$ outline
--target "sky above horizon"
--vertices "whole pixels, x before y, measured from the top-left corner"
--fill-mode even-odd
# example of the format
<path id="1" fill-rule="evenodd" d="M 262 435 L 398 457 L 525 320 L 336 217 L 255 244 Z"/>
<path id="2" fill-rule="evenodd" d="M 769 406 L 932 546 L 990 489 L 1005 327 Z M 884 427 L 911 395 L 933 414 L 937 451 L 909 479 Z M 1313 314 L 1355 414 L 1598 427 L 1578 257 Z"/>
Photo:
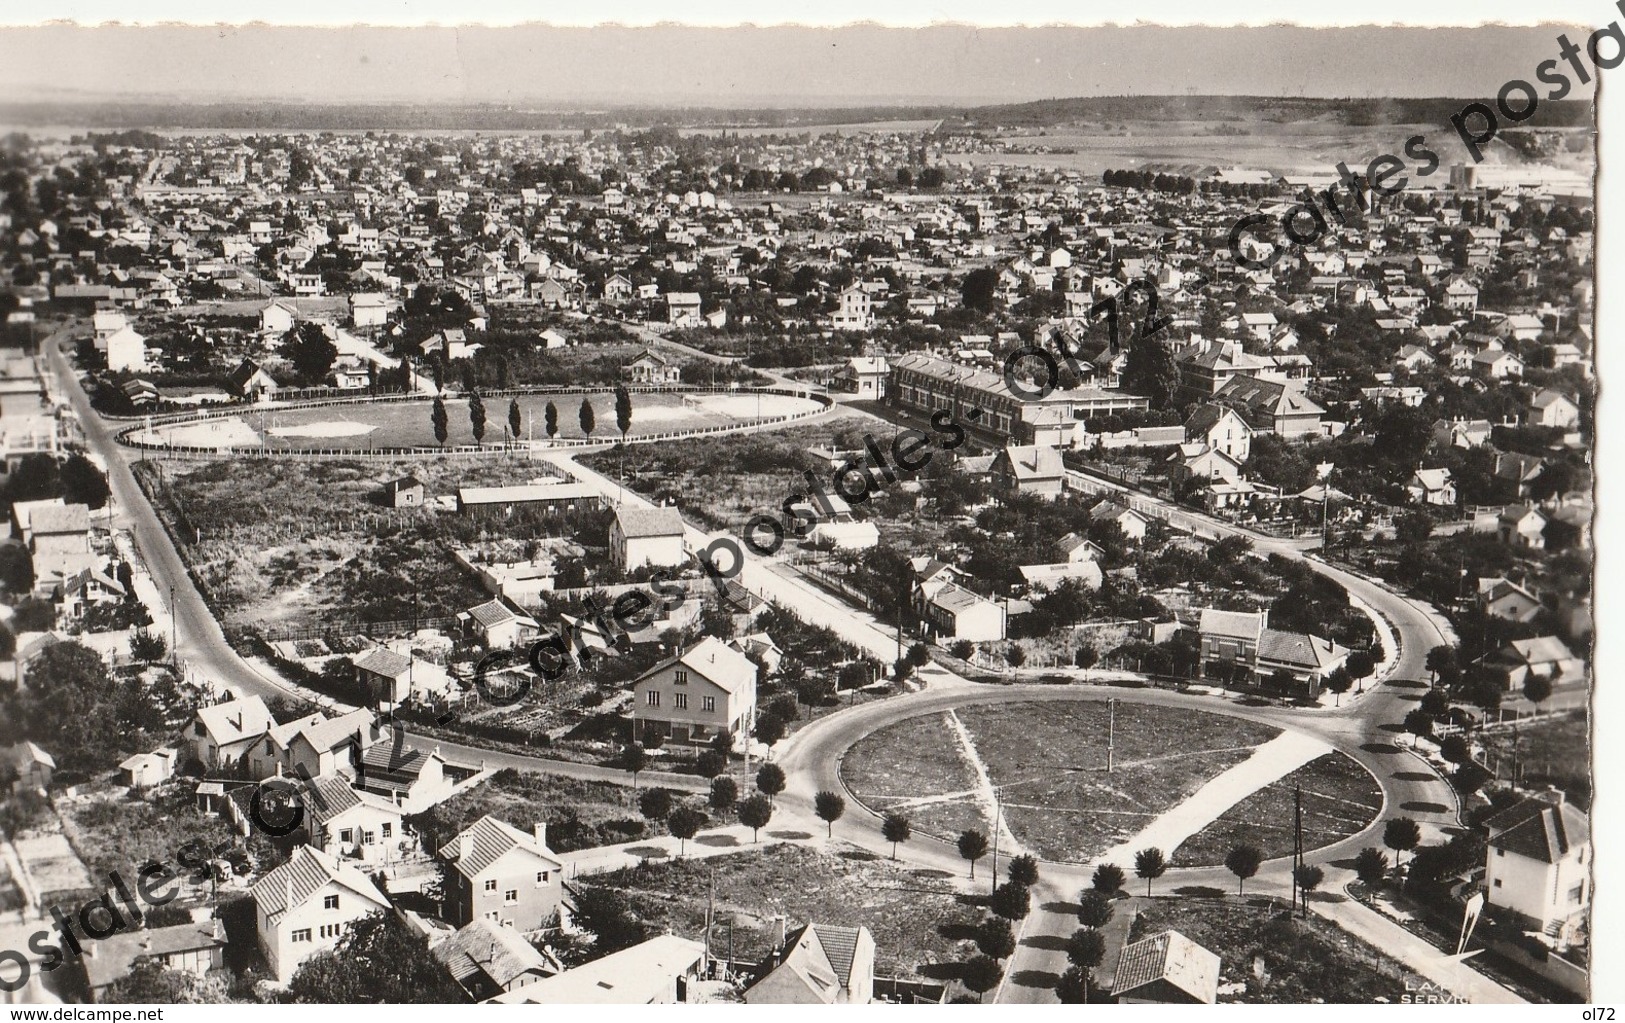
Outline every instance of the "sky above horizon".
<path id="1" fill-rule="evenodd" d="M 0 93 L 14 99 L 130 99 L 524 103 L 542 105 L 772 106 L 889 103 L 987 103 L 1112 94 L 1210 94 L 1492 97 L 1509 78 L 1534 79 L 1537 64 L 1556 55 L 1559 26 L 1454 28 L 1118 27 L 981 28 L 954 24 L 915 29 L 860 25 L 831 28 L 551 27 L 348 28 L 51 25 L 0 29 Z M 1568 35 L 1583 47 L 1584 33 L 1570 29 Z"/>

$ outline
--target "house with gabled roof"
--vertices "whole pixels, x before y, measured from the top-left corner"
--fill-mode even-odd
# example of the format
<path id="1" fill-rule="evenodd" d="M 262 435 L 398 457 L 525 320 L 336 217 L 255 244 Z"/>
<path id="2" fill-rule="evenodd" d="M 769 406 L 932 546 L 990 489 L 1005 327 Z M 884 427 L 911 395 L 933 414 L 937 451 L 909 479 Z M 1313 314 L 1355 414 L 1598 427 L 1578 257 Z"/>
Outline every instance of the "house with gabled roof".
<path id="1" fill-rule="evenodd" d="M 375 743 L 360 756 L 354 784 L 367 792 L 385 797 L 408 814 L 421 813 L 454 795 L 457 784 L 437 746 L 429 752 L 405 745 L 404 732 L 397 726 L 390 739 Z"/>
<path id="2" fill-rule="evenodd" d="M 99 940 L 85 942 L 84 954 L 80 959 L 92 1001 L 101 1001 L 110 985 L 130 974 L 133 965 L 142 960 L 151 960 L 167 970 L 188 972 L 200 977 L 225 968 L 225 951 L 228 944 L 221 920 L 217 917 L 205 921 L 121 931 Z"/>
<path id="3" fill-rule="evenodd" d="M 1456 504 L 1457 492 L 1454 480 L 1448 468 L 1438 468 L 1426 469 L 1418 468 L 1406 482 L 1404 489 L 1411 500 L 1418 503 L 1439 506 L 1450 506 Z"/>
<path id="4" fill-rule="evenodd" d="M 238 762 L 275 722 L 262 699 L 257 694 L 197 709 L 181 733 L 181 746 L 187 757 L 197 759 L 210 771 L 228 767 Z"/>
<path id="5" fill-rule="evenodd" d="M 612 562 L 623 572 L 630 572 L 646 566 L 673 567 L 686 564 L 689 557 L 684 545 L 684 524 L 679 510 L 669 507 L 641 507 L 622 505 L 615 509 L 615 516 L 609 530 L 609 545 Z"/>
<path id="6" fill-rule="evenodd" d="M 538 823 L 527 833 L 486 814 L 436 849 L 436 856 L 449 865 L 442 915 L 460 928 L 480 919 L 524 933 L 537 930 L 557 920 L 564 893 L 563 864 L 547 845 L 547 824 Z"/>
<path id="7" fill-rule="evenodd" d="M 1484 660 L 1484 665 L 1504 677 L 1508 690 L 1521 690 L 1529 678 L 1538 677 L 1557 683 L 1584 678 L 1585 660 L 1573 653 L 1557 636 L 1540 636 L 1511 641 Z"/>
<path id="8" fill-rule="evenodd" d="M 1008 445 L 995 455 L 992 471 L 995 483 L 1006 495 L 1028 494 L 1052 499 L 1059 496 L 1065 489 L 1065 469 L 1059 449 L 1046 445 Z"/>
<path id="9" fill-rule="evenodd" d="M 310 846 L 297 846 L 288 861 L 265 875 L 249 891 L 254 900 L 257 937 L 276 981 L 286 986 L 302 963 L 315 954 L 335 948 L 357 920 L 376 912 L 392 910 L 387 898 L 362 871 Z"/>
<path id="10" fill-rule="evenodd" d="M 481 1002 L 501 994 L 513 992 L 564 971 L 558 961 L 524 939 L 515 929 L 502 926 L 488 919 L 479 918 L 432 946 L 431 953 L 474 1001 Z"/>
<path id="11" fill-rule="evenodd" d="M 1122 948 L 1112 986 L 1114 998 L 1121 1004 L 1212 1004 L 1216 1002 L 1221 963 L 1220 957 L 1175 930 L 1167 930 L 1126 945 Z"/>
<path id="12" fill-rule="evenodd" d="M 876 946 L 872 933 L 865 926 L 847 927 L 810 923 L 779 942 L 748 982 L 742 997 L 747 1004 L 868 1004 L 873 1000 Z"/>
<path id="13" fill-rule="evenodd" d="M 622 367 L 622 376 L 628 383 L 651 385 L 680 383 L 681 378 L 681 366 L 661 352 L 651 349 L 644 349 L 633 359 Z"/>
<path id="14" fill-rule="evenodd" d="M 1093 506 L 1089 512 L 1090 522 L 1106 522 L 1115 523 L 1121 531 L 1124 538 L 1132 543 L 1138 543 L 1144 539 L 1150 519 L 1115 498 L 1106 498 Z"/>
<path id="15" fill-rule="evenodd" d="M 523 988 L 490 999 L 498 1004 L 627 1005 L 675 1004 L 688 1002 L 693 984 L 703 976 L 709 958 L 705 944 L 671 934 L 662 934 Z"/>
<path id="16" fill-rule="evenodd" d="M 1530 400 L 1529 424 L 1550 428 L 1571 429 L 1577 426 L 1580 420 L 1580 405 L 1562 392 L 1548 388 L 1538 391 Z"/>
<path id="17" fill-rule="evenodd" d="M 916 590 L 916 609 L 926 623 L 928 631 L 938 639 L 962 639 L 977 642 L 1003 640 L 1007 632 L 1007 614 L 1004 606 L 956 583 L 947 582 L 931 591 Z"/>
<path id="18" fill-rule="evenodd" d="M 1554 789 L 1527 799 L 1490 817 L 1485 823 L 1488 832 L 1484 889 L 1486 903 L 1509 913 L 1524 926 L 1565 940 L 1583 918 L 1590 903 L 1590 861 L 1589 822 L 1585 813 L 1567 802 L 1562 793 Z"/>
<path id="19" fill-rule="evenodd" d="M 540 630 L 538 622 L 530 616 L 516 611 L 500 598 L 494 598 L 457 615 L 465 636 L 478 637 L 490 650 L 514 648 L 535 638 Z"/>
<path id="20" fill-rule="evenodd" d="M 633 741 L 640 741 L 647 730 L 656 727 L 674 743 L 707 743 L 718 734 L 749 734 L 754 727 L 757 705 L 757 667 L 742 653 L 713 636 L 707 636 L 675 656 L 651 667 L 634 682 L 630 709 Z"/>
<path id="21" fill-rule="evenodd" d="M 257 780 L 282 775 L 314 778 L 335 773 L 354 778 L 363 752 L 378 740 L 380 734 L 376 719 L 369 709 L 357 709 L 336 717 L 313 714 L 282 724 L 273 724 L 267 727 L 247 754 L 250 772 Z"/>
<path id="22" fill-rule="evenodd" d="M 273 397 L 278 386 L 274 378 L 252 359 L 245 358 L 227 378 L 227 390 L 236 396 L 254 401 L 266 401 Z"/>
<path id="23" fill-rule="evenodd" d="M 1508 579 L 1500 577 L 1478 578 L 1477 591 L 1479 604 L 1486 614 L 1506 620 L 1518 622 L 1529 622 L 1537 616 L 1542 606 L 1540 600 L 1526 588 Z"/>

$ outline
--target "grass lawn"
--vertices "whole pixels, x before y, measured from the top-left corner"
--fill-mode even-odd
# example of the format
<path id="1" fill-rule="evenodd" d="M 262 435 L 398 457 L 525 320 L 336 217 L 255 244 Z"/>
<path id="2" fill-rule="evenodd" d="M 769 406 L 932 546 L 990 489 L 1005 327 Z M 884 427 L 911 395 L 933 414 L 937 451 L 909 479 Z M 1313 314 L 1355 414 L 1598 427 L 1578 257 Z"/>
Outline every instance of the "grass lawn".
<path id="1" fill-rule="evenodd" d="M 1245 982 L 1245 993 L 1219 997 L 1221 1002 L 1290 1004 L 1315 1002 L 1348 1003 L 1397 1002 L 1405 991 L 1404 980 L 1412 974 L 1377 949 L 1313 915 L 1306 919 L 1284 917 L 1281 905 L 1273 900 L 1235 897 L 1209 898 L 1181 898 L 1143 900 L 1131 934 L 1132 941 L 1172 928 L 1222 957 L 1220 984 Z M 1255 969 L 1255 960 L 1263 960 L 1263 977 Z"/>
<path id="2" fill-rule="evenodd" d="M 1175 866 L 1202 866 L 1222 864 L 1229 850 L 1242 842 L 1257 846 L 1267 858 L 1288 855 L 1292 852 L 1294 786 L 1301 786 L 1305 849 L 1311 851 L 1345 838 L 1367 825 L 1381 809 L 1382 797 L 1379 786 L 1366 770 L 1345 755 L 1329 752 L 1247 797 L 1174 851 L 1172 861 Z"/>
<path id="3" fill-rule="evenodd" d="M 735 960 L 755 961 L 767 952 L 771 917 L 781 913 L 792 930 L 810 921 L 837 926 L 867 925 L 877 945 L 876 974 L 909 977 L 922 976 L 920 968 L 964 958 L 957 935 L 980 916 L 978 910 L 958 899 L 949 882 L 930 871 L 912 871 L 863 851 L 848 848 L 832 856 L 803 846 L 784 844 L 699 860 L 662 861 L 583 879 L 583 883 L 622 890 L 639 916 L 656 933 L 668 926 L 677 934 L 703 941 L 707 903 L 713 896 L 716 913 L 711 939 L 713 954 L 727 956 L 730 940 Z"/>
<path id="4" fill-rule="evenodd" d="M 1212 777 L 1249 756 L 1252 748 L 1278 735 L 1276 728 L 1234 718 L 1180 709 L 1123 704 L 1116 711 L 1114 772 L 1105 773 L 1108 708 L 1104 701 L 963 706 L 957 712 L 992 780 L 1003 791 L 1005 820 L 1023 843 L 1045 859 L 1083 861 L 1142 830 L 1153 818 L 1184 800 Z M 870 807 L 906 811 L 916 827 L 949 838 L 968 827 L 988 828 L 986 814 L 971 793 L 977 777 L 945 714 L 908 720 L 869 736 L 850 750 L 841 768 L 849 786 Z"/>
<path id="5" fill-rule="evenodd" d="M 1157 816 L 1183 801 L 1210 779 L 1249 756 L 1252 748 L 1277 736 L 1279 729 L 1242 719 L 1182 709 L 1122 703 L 1116 709 L 1114 771 L 1106 774 L 1108 707 L 1105 701 L 969 706 L 959 712 L 995 784 L 1003 788 L 1005 817 L 1017 837 L 1045 859 L 1083 861 L 1138 832 Z"/>
<path id="6" fill-rule="evenodd" d="M 548 844 L 558 854 L 668 834 L 664 823 L 643 819 L 631 788 L 610 783 L 524 773 L 505 768 L 483 783 L 413 818 L 413 824 L 431 850 L 487 813 L 527 833 L 538 822 L 548 823 Z M 689 797 L 694 806 L 700 805 L 700 797 Z M 644 784 L 639 789 L 640 793 L 652 787 Z"/>
<path id="7" fill-rule="evenodd" d="M 953 837 L 968 828 L 988 829 L 988 820 L 967 794 L 976 783 L 975 775 L 961 753 L 957 739 L 943 714 L 929 714 L 910 718 L 863 738 L 849 750 L 841 762 L 841 773 L 848 787 L 867 806 L 877 812 L 900 812 L 909 818 L 913 829 L 943 837 Z"/>

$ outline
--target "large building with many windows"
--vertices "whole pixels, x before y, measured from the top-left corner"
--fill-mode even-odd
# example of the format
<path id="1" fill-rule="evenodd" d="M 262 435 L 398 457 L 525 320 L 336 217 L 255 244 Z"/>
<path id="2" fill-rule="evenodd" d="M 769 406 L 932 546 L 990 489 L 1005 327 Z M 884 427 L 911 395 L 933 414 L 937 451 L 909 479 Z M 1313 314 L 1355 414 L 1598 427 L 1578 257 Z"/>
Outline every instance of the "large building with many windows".
<path id="1" fill-rule="evenodd" d="M 1071 446 L 1079 420 L 1149 408 L 1148 399 L 1125 392 L 1088 388 L 1054 391 L 1042 397 L 1029 398 L 1012 391 L 999 373 L 922 354 L 912 353 L 892 359 L 887 395 L 894 404 L 925 414 L 946 409 L 962 427 L 1007 443 Z"/>

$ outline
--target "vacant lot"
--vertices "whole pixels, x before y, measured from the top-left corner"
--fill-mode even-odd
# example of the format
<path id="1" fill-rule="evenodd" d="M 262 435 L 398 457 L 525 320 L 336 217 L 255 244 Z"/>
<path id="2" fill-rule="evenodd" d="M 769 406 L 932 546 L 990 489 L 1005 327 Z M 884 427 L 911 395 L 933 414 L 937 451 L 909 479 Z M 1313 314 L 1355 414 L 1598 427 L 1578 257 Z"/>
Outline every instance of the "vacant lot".
<path id="1" fill-rule="evenodd" d="M 1288 918 L 1275 900 L 1227 897 L 1144 900 L 1131 933 L 1132 941 L 1172 928 L 1222 957 L 1220 984 L 1245 983 L 1244 993 L 1220 997 L 1220 1002 L 1293 1004 L 1310 1002 L 1347 1003 L 1396 1002 L 1405 991 L 1404 979 L 1413 976 L 1379 950 L 1314 916 L 1304 919 Z"/>
<path id="2" fill-rule="evenodd" d="M 1249 756 L 1253 747 L 1274 737 L 1279 730 L 1249 721 L 1174 708 L 1121 704 L 1116 709 L 1114 771 L 1106 771 L 1109 708 L 1104 701 L 968 706 L 956 711 L 975 748 L 967 751 L 947 716 L 908 720 L 869 737 L 849 751 L 842 769 L 848 784 L 869 806 L 906 811 L 918 828 L 949 837 L 968 826 L 987 827 L 986 801 L 975 795 L 976 776 L 969 757 L 978 757 L 1002 795 L 1005 820 L 1022 842 L 1045 859 L 1082 861 L 1131 836 L 1221 772 Z"/>
<path id="3" fill-rule="evenodd" d="M 1365 769 L 1343 754 L 1329 752 L 1239 802 L 1216 821 L 1178 847 L 1172 857 L 1175 866 L 1200 866 L 1221 864 L 1231 847 L 1245 843 L 1258 847 L 1269 858 L 1292 853 L 1295 787 L 1301 786 L 1305 851 L 1311 851 L 1338 841 L 1364 828 L 1381 810 L 1382 796 L 1378 784 Z"/>
<path id="4" fill-rule="evenodd" d="M 548 844 L 556 853 L 564 853 L 666 834 L 665 823 L 646 820 L 639 812 L 637 798 L 630 788 L 613 784 L 517 772 L 507 768 L 480 785 L 432 808 L 411 821 L 431 851 L 486 814 L 528 833 L 538 821 L 548 824 Z"/>
<path id="5" fill-rule="evenodd" d="M 58 801 L 64 832 L 93 878 L 102 879 L 114 870 L 127 878 L 133 878 L 141 865 L 152 859 L 175 867 L 179 851 L 192 840 L 199 840 L 211 848 L 223 841 L 239 838 L 222 818 L 197 812 L 192 803 L 192 786 L 176 784 L 154 789 L 150 800 L 128 800 L 122 791 L 102 790 L 81 799 Z"/>
<path id="6" fill-rule="evenodd" d="M 1553 785 L 1564 791 L 1568 797 L 1582 807 L 1589 807 L 1591 796 L 1590 754 L 1591 750 L 1590 725 L 1585 710 L 1521 725 L 1516 730 L 1500 728 L 1484 733 L 1483 739 L 1491 756 L 1490 764 L 1501 778 L 1510 778 L 1515 766 L 1518 771 L 1520 784 L 1530 788 Z"/>
<path id="7" fill-rule="evenodd" d="M 949 882 L 929 871 L 911 871 L 853 848 L 831 856 L 805 847 L 785 844 L 700 860 L 661 861 L 593 877 L 583 883 L 622 890 L 641 919 L 656 933 L 669 925 L 676 934 L 703 939 L 708 903 L 716 909 L 710 945 L 714 954 L 726 956 L 731 943 L 734 959 L 754 962 L 767 952 L 771 917 L 783 914 L 791 930 L 810 922 L 840 926 L 866 925 L 873 933 L 877 948 L 876 973 L 881 975 L 918 977 L 922 966 L 958 960 L 957 942 L 943 935 L 962 922 L 974 922 L 980 912 L 958 900 Z"/>

